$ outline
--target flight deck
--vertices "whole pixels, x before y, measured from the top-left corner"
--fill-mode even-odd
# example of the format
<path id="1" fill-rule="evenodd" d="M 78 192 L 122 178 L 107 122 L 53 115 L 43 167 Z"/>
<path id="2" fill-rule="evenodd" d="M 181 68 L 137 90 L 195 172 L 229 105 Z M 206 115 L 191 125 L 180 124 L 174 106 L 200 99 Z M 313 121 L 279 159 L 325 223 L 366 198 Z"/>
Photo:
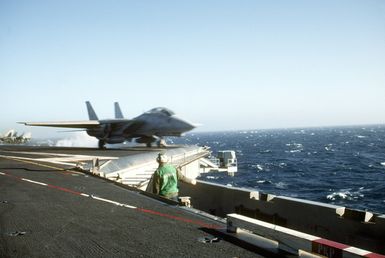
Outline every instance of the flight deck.
<path id="1" fill-rule="evenodd" d="M 2 145 L 0 151 L 0 257 L 7 257 L 263 257 L 263 252 L 253 247 L 232 241 L 220 234 L 227 226 L 223 221 L 205 216 L 180 206 L 166 203 L 142 194 L 134 189 L 122 187 L 111 181 L 73 170 L 66 164 L 47 162 L 46 158 L 51 158 L 53 154 L 87 155 L 101 157 L 125 157 L 141 153 L 148 153 L 149 149 L 142 148 L 108 150 L 81 148 L 32 147 L 22 146 L 8 146 Z M 151 150 L 155 153 L 160 152 L 155 148 Z"/>
<path id="2" fill-rule="evenodd" d="M 230 187 L 197 180 L 196 185 L 179 182 L 179 194 L 182 200 L 178 203 L 151 193 L 151 177 L 157 166 L 155 159 L 160 152 L 168 154 L 171 163 L 181 168 L 184 175 L 191 178 L 199 176 L 201 163 L 210 152 L 207 146 L 171 146 L 159 148 L 135 147 L 103 150 L 94 148 L 88 148 L 0 145 L 0 257 L 235 257 L 372 257 L 385 258 L 385 215 L 350 209 L 345 207 L 260 192 L 256 190 Z"/>

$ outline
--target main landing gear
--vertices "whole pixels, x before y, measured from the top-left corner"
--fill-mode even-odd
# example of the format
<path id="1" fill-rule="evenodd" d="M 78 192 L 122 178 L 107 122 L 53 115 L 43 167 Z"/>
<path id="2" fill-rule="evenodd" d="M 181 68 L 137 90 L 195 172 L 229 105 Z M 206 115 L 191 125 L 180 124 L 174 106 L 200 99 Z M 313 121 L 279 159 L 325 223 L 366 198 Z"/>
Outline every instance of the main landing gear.
<path id="1" fill-rule="evenodd" d="M 105 145 L 105 141 L 103 140 L 99 140 L 98 145 L 99 149 L 106 149 Z"/>

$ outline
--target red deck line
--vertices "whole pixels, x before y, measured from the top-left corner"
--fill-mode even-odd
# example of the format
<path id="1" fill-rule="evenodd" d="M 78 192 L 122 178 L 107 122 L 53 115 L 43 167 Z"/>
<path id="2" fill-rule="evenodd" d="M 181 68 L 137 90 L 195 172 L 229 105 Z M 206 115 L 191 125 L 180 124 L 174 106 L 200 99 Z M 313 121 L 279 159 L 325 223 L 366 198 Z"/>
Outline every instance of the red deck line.
<path id="1" fill-rule="evenodd" d="M 217 225 L 212 224 L 208 224 L 198 220 L 193 220 L 182 217 L 172 215 L 159 212 L 152 210 L 145 209 L 141 208 L 136 208 L 138 211 L 151 214 L 176 220 L 181 221 L 187 223 L 194 224 L 207 228 L 216 229 L 218 229 L 223 228 Z"/>
<path id="2" fill-rule="evenodd" d="M 181 221 L 186 223 L 193 224 L 207 228 L 216 229 L 218 229 L 223 228 L 217 225 L 211 224 L 206 223 L 202 221 L 189 219 L 183 217 L 177 216 L 172 215 L 152 210 L 140 208 L 135 208 L 135 210 L 145 213 L 146 213 L 175 220 Z M 49 184 L 46 184 L 47 187 L 57 190 L 69 193 L 80 196 L 83 196 L 84 193 L 79 192 L 66 188 Z M 29 181 L 24 181 L 21 179 L 25 179 L 25 178 L 14 176 L 7 173 L 2 172 L 4 175 L 24 182 L 28 182 Z M 85 195 L 90 196 L 92 195 L 85 194 Z M 42 182 L 37 182 L 40 183 Z"/>

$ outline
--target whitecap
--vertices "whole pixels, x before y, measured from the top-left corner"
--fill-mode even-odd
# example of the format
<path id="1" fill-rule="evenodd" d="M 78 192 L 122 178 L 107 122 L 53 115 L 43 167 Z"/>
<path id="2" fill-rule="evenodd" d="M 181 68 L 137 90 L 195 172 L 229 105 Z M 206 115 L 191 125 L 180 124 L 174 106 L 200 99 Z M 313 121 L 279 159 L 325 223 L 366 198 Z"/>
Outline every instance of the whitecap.
<path id="1" fill-rule="evenodd" d="M 287 184 L 283 182 L 279 182 L 275 184 L 274 184 L 277 188 L 282 189 L 286 189 L 287 188 Z"/>
<path id="2" fill-rule="evenodd" d="M 357 190 L 359 191 L 349 191 L 353 189 L 343 189 L 338 192 L 333 192 L 333 193 L 326 196 L 327 199 L 334 201 L 338 199 L 343 200 L 356 200 L 362 198 L 364 198 L 364 194 L 360 191 L 364 191 L 364 187 L 361 187 Z"/>
<path id="3" fill-rule="evenodd" d="M 258 180 L 257 183 L 262 184 L 269 185 L 273 185 L 274 183 L 272 181 L 268 180 Z"/>
<path id="4" fill-rule="evenodd" d="M 329 144 L 324 147 L 326 151 L 334 151 L 333 147 L 332 149 L 333 144 Z"/>
<path id="5" fill-rule="evenodd" d="M 334 192 L 331 194 L 327 195 L 327 197 L 326 198 L 330 200 L 334 200 L 333 201 L 337 199 L 346 199 L 348 195 L 347 196 L 347 192 Z"/>
<path id="6" fill-rule="evenodd" d="M 380 164 L 384 166 L 385 166 L 385 162 L 381 162 Z"/>
<path id="7" fill-rule="evenodd" d="M 286 151 L 284 152 L 288 153 L 291 152 L 289 153 L 294 153 L 303 151 L 303 145 L 300 143 L 287 143 L 286 146 L 291 147 L 292 147 L 292 150 Z"/>
<path id="8" fill-rule="evenodd" d="M 254 165 L 252 165 L 252 167 L 257 169 L 259 171 L 263 171 L 264 169 L 262 165 L 258 164 Z"/>
<path id="9" fill-rule="evenodd" d="M 287 143 L 286 146 L 293 146 L 297 148 L 301 148 L 304 146 L 300 143 Z"/>

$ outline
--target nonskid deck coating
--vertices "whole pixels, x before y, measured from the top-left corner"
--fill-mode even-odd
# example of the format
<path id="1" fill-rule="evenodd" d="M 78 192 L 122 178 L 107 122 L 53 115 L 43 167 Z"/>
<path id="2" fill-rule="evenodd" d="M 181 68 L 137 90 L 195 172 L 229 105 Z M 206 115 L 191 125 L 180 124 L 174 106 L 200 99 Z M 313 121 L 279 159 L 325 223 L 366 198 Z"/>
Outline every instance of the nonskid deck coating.
<path id="1" fill-rule="evenodd" d="M 171 205 L 163 203 L 133 191 L 119 187 L 111 182 L 79 173 L 63 170 L 61 166 L 56 165 L 47 167 L 18 160 L 5 158 L 7 151 L 25 151 L 56 152 L 92 155 L 122 156 L 147 150 L 114 150 L 102 151 L 95 149 L 67 148 L 49 148 L 0 146 L 0 182 L 0 257 L 171 257 L 259 257 L 253 250 L 246 249 L 225 240 L 211 243 L 203 243 L 200 239 L 214 237 L 211 233 L 217 229 L 226 228 L 224 224 Z"/>

